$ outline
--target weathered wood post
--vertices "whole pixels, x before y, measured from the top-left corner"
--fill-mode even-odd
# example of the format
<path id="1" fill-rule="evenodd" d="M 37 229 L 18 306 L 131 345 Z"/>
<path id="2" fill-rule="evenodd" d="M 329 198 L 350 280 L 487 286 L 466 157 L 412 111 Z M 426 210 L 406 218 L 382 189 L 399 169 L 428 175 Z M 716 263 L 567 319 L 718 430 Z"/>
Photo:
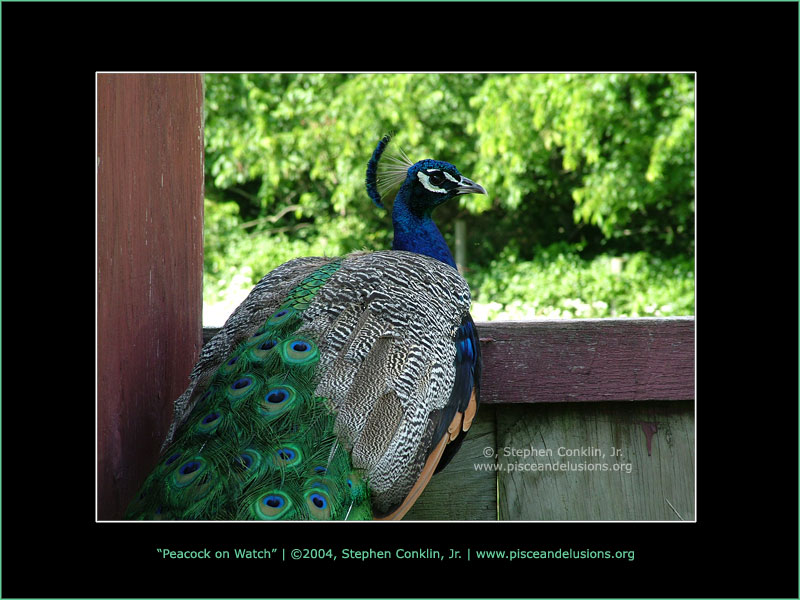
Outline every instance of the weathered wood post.
<path id="1" fill-rule="evenodd" d="M 202 346 L 203 182 L 203 86 L 201 74 L 98 74 L 97 81 L 97 466 L 98 520 L 118 519 L 153 464 L 172 415 L 172 402 L 186 387 L 190 370 Z"/>

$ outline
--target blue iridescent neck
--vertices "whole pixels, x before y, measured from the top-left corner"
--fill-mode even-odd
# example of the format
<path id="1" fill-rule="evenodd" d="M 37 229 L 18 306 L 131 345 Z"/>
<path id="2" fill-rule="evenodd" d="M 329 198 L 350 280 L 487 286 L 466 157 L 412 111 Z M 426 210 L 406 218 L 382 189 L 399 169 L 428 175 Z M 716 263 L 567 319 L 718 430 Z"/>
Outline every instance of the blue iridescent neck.
<path id="1" fill-rule="evenodd" d="M 409 208 L 404 195 L 401 190 L 394 202 L 392 215 L 394 232 L 393 250 L 403 250 L 429 256 L 456 268 L 456 264 L 447 244 L 431 217 L 430 211 L 415 211 Z"/>

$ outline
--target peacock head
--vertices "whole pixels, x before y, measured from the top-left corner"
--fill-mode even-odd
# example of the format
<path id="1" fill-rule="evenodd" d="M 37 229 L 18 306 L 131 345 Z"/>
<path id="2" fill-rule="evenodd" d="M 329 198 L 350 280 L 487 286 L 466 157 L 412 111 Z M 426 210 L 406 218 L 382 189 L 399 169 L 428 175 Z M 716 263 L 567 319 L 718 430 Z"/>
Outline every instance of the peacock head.
<path id="1" fill-rule="evenodd" d="M 392 199 L 400 193 L 409 209 L 416 213 L 429 215 L 435 207 L 456 196 L 471 193 L 487 194 L 486 190 L 480 185 L 462 175 L 453 164 L 443 161 L 428 159 L 413 163 L 399 147 L 395 152 L 386 152 L 392 136 L 386 135 L 380 141 L 368 163 L 366 181 L 368 194 L 379 207 L 383 208 L 385 200 Z"/>

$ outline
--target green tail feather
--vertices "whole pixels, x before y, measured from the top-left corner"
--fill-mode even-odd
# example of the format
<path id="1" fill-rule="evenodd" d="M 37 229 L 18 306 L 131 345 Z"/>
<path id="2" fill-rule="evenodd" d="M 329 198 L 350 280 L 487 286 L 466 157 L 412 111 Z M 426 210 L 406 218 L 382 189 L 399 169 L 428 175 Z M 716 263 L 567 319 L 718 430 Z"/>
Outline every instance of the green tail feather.
<path id="1" fill-rule="evenodd" d="M 361 474 L 353 469 L 349 453 L 337 442 L 334 432 L 335 417 L 326 399 L 314 396 L 314 373 L 319 360 L 318 341 L 296 333 L 302 322 L 302 314 L 318 290 L 342 264 L 335 260 L 306 277 L 288 296 L 284 303 L 251 338 L 242 343 L 213 376 L 206 390 L 128 509 L 126 519 L 247 519 L 264 520 L 287 519 L 372 519 L 368 488 Z"/>

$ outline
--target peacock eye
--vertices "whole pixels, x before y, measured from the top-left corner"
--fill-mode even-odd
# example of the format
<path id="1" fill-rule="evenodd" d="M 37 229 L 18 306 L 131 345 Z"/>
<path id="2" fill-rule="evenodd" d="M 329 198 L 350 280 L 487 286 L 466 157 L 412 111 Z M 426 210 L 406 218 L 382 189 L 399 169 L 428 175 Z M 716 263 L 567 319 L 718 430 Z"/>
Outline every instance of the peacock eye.
<path id="1" fill-rule="evenodd" d="M 439 171 L 435 171 L 430 173 L 429 180 L 433 185 L 439 186 L 443 184 L 445 180 L 445 176 Z"/>

